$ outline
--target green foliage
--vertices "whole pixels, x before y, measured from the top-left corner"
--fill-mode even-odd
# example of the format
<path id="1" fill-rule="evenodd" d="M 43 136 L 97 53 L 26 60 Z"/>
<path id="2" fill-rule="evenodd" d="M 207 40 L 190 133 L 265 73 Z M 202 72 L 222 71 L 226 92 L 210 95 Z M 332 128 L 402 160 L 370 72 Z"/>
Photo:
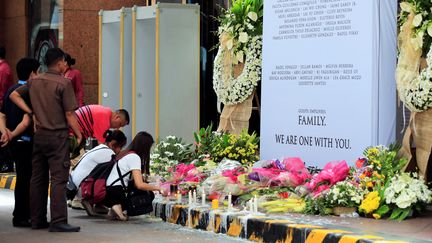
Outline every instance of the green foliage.
<path id="1" fill-rule="evenodd" d="M 305 214 L 318 215 L 316 214 L 323 215 L 331 215 L 333 212 L 332 207 L 329 203 L 325 196 L 322 195 L 315 198 L 312 197 L 308 197 L 305 199 L 306 205 L 304 212 Z"/>
<path id="2" fill-rule="evenodd" d="M 233 0 L 232 3 L 232 8 L 226 13 L 230 14 L 230 13 L 234 15 L 234 18 L 230 17 L 231 18 L 222 18 L 221 22 L 225 24 L 232 19 L 233 21 L 233 25 L 239 24 L 243 24 L 248 17 L 249 12 L 253 12 L 257 13 L 258 17 L 258 24 L 254 30 L 247 33 L 253 36 L 262 35 L 263 25 L 263 0 Z"/>
<path id="3" fill-rule="evenodd" d="M 212 151 L 212 147 L 215 141 L 215 137 L 212 130 L 213 126 L 213 124 L 211 124 L 205 128 L 201 128 L 199 131 L 195 132 L 194 131 L 195 147 L 196 145 L 195 152 L 196 158 L 198 158 L 200 154 L 201 155 L 210 154 Z"/>
<path id="4" fill-rule="evenodd" d="M 379 174 L 383 176 L 384 183 L 400 172 L 401 170 L 406 164 L 408 162 L 406 158 L 400 158 L 398 155 L 398 151 L 400 150 L 400 146 L 396 144 L 392 144 L 387 148 L 383 146 L 368 147 L 364 152 L 364 154 L 368 160 L 368 164 L 372 166 L 374 170 Z"/>

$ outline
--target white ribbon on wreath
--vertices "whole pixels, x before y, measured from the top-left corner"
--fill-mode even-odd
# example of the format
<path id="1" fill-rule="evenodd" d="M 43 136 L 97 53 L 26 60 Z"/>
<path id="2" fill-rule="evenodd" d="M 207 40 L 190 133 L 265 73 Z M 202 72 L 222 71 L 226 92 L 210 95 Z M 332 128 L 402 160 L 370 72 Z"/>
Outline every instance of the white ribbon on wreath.
<path id="1" fill-rule="evenodd" d="M 224 67 L 225 54 L 226 52 L 223 48 L 219 47 L 214 63 L 213 86 L 219 101 L 220 100 L 224 105 L 235 105 L 244 102 L 253 92 L 261 78 L 262 48 L 262 36 L 254 36 L 249 42 L 245 56 L 246 56 L 244 68 L 241 74 L 236 78 L 231 76 L 226 78 Z"/>

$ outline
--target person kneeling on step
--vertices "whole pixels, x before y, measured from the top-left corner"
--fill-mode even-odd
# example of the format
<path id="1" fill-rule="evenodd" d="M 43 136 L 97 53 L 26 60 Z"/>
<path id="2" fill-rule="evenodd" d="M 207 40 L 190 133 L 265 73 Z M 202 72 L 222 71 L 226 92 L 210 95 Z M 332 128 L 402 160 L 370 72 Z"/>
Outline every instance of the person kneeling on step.
<path id="1" fill-rule="evenodd" d="M 143 180 L 142 172 L 148 168 L 150 160 L 150 149 L 154 141 L 151 135 L 146 132 L 139 132 L 128 147 L 117 156 L 118 160 L 117 164 L 113 168 L 107 180 L 106 195 L 103 204 L 108 207 L 110 207 L 108 214 L 108 219 L 118 219 L 124 221 L 128 219 L 126 215 L 123 212 L 126 200 L 125 187 L 129 186 L 130 179 L 133 179 L 133 182 L 137 189 L 151 191 L 158 191 L 164 194 L 161 188 L 159 187 L 148 184 Z M 124 179 L 119 180 L 122 176 Z M 132 174 L 129 176 L 126 174 Z"/>

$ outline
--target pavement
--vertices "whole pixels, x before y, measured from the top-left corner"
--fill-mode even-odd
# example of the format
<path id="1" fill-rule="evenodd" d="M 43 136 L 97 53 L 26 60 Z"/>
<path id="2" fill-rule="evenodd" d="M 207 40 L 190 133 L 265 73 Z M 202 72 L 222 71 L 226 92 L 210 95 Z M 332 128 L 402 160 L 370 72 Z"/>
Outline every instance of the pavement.
<path id="1" fill-rule="evenodd" d="M 193 240 L 204 240 L 204 242 L 233 242 L 246 241 L 239 238 L 228 237 L 213 233 L 180 226 L 185 226 L 188 216 L 187 207 L 178 207 L 180 211 L 175 220 L 167 218 L 165 214 L 169 213 L 172 218 L 175 214 L 164 208 L 161 213 L 155 213 L 157 218 L 146 216 L 134 217 L 128 222 L 118 222 L 108 221 L 103 218 L 90 218 L 82 211 L 69 209 L 70 217 L 70 223 L 83 226 L 82 232 L 75 234 L 69 234 L 65 237 L 56 238 L 55 234 L 44 231 L 37 231 L 25 229 L 19 229 L 11 227 L 11 213 L 13 209 L 13 191 L 15 183 L 14 174 L 0 174 L 0 188 L 11 189 L 11 190 L 0 190 L 0 236 L 1 242 L 7 242 L 15 240 L 17 233 L 22 240 L 13 242 L 44 242 L 47 238 L 51 242 L 66 242 L 79 239 L 84 242 L 105 242 L 119 242 L 126 237 L 128 241 L 133 242 L 138 241 L 143 242 L 189 242 Z M 325 235 L 333 235 L 340 236 L 340 232 L 349 232 L 355 235 L 371 238 L 382 239 L 374 242 L 432 242 L 432 211 L 427 211 L 425 215 L 405 220 L 401 222 L 386 220 L 378 220 L 366 218 L 344 218 L 332 216 L 315 216 L 299 214 L 284 214 L 274 215 L 272 219 L 267 218 L 256 221 L 257 228 L 264 228 L 267 220 L 288 226 L 293 224 L 307 226 L 305 230 L 308 235 L 314 229 L 325 230 Z M 216 230 L 216 233 L 225 233 L 229 234 L 229 227 L 225 230 Z M 254 240 L 259 242 L 266 241 L 262 238 Z M 228 227 L 235 219 L 229 219 Z M 239 237 L 244 233 L 237 229 Z M 146 237 L 142 240 L 144 235 L 151 235 L 150 239 Z M 162 221 L 167 221 L 176 224 L 170 224 Z M 360 240 L 351 242 L 367 242 Z M 243 238 L 250 239 L 247 235 Z M 202 215 L 197 218 L 204 218 Z M 207 215 L 207 225 L 209 220 Z M 206 230 L 206 226 L 201 228 Z M 200 221 L 195 223 L 199 225 Z"/>
<path id="2" fill-rule="evenodd" d="M 116 242 L 123 243 L 127 242 L 154 243 L 198 242 L 203 243 L 217 243 L 221 242 L 236 243 L 247 242 L 247 241 L 230 237 L 224 235 L 190 229 L 177 225 L 166 223 L 159 219 L 147 216 L 131 217 L 129 221 L 125 222 L 115 221 L 109 221 L 102 217 L 95 218 L 87 216 L 84 210 L 68 210 L 70 224 L 81 226 L 81 231 L 77 233 L 52 233 L 47 230 L 32 230 L 28 228 L 16 228 L 12 226 L 12 214 L 14 202 L 13 191 L 9 190 L 0 189 L 0 243 L 7 243 L 11 242 L 18 243 L 33 243 L 46 242 L 55 243 L 59 242 L 64 243 L 84 243 L 107 242 Z"/>

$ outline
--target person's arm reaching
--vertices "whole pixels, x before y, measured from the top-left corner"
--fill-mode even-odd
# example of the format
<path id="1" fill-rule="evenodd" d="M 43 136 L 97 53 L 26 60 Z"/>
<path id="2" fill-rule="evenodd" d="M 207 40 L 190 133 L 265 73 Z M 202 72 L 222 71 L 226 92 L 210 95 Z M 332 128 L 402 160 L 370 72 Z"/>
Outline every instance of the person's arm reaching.
<path id="1" fill-rule="evenodd" d="M 77 140 L 77 144 L 80 144 L 82 140 L 82 135 L 80 131 L 78 123 L 75 112 L 73 111 L 67 111 L 66 113 L 65 111 L 66 118 L 69 125 L 73 131 L 76 136 Z"/>
<path id="2" fill-rule="evenodd" d="M 154 186 L 144 182 L 143 179 L 142 175 L 140 170 L 132 170 L 133 181 L 134 181 L 136 188 L 140 190 L 157 191 L 161 192 L 161 194 L 164 194 L 164 192 L 160 187 Z"/>

